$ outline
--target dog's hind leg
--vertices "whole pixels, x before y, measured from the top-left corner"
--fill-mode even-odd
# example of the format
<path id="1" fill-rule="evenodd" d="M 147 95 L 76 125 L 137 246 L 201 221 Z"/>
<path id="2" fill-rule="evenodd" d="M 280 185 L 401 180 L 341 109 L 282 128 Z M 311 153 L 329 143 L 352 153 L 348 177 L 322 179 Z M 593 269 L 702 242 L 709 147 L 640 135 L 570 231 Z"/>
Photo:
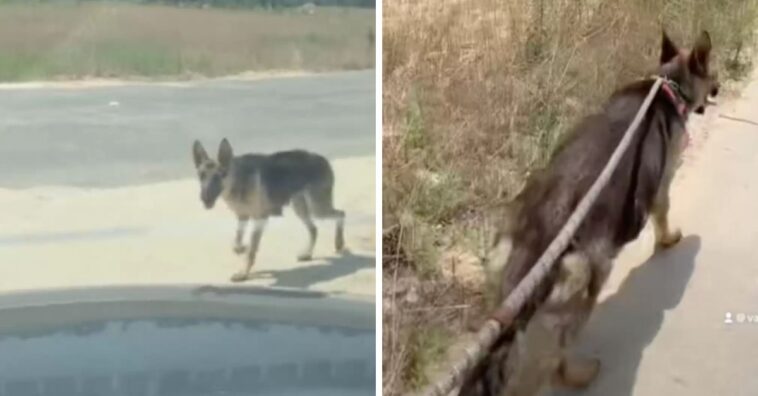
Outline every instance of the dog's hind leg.
<path id="1" fill-rule="evenodd" d="M 253 219 L 253 231 L 251 237 L 251 241 L 248 253 L 247 262 L 245 268 L 241 271 L 233 275 L 230 279 L 234 282 L 240 282 L 248 279 L 251 269 L 254 265 L 257 252 L 261 238 L 267 222 L 267 218 L 263 218 L 259 219 Z"/>
<path id="2" fill-rule="evenodd" d="M 311 219 L 310 212 L 305 196 L 303 194 L 299 194 L 293 198 L 291 202 L 295 213 L 301 220 L 307 228 L 309 235 L 309 241 L 305 250 L 296 257 L 300 261 L 306 261 L 311 259 L 314 247 L 317 237 L 317 228 Z"/>
<path id="3" fill-rule="evenodd" d="M 335 251 L 338 253 L 344 253 L 347 251 L 345 246 L 344 237 L 344 225 L 345 215 L 343 211 L 339 211 L 341 215 L 336 219 L 335 224 Z"/>
<path id="4" fill-rule="evenodd" d="M 335 220 L 335 249 L 337 253 L 341 253 L 345 252 L 344 231 L 345 212 L 334 208 L 333 206 L 332 193 L 333 183 L 323 183 L 312 186 L 307 193 L 309 200 L 310 207 L 315 218 L 326 218 Z"/>
<path id="5" fill-rule="evenodd" d="M 559 386 L 575 389 L 587 388 L 597 376 L 601 366 L 599 359 L 582 357 L 574 355 L 565 354 L 556 373 L 555 379 Z"/>
<path id="6" fill-rule="evenodd" d="M 606 252 L 603 245 L 598 244 L 586 255 L 570 255 L 564 260 L 562 278 L 568 281 L 559 282 L 573 286 L 553 289 L 552 299 L 561 294 L 561 300 L 564 305 L 564 319 L 561 337 L 561 346 L 563 353 L 560 365 L 555 374 L 554 381 L 561 386 L 575 389 L 588 387 L 597 376 L 601 365 L 599 359 L 570 354 L 566 352 L 586 323 L 596 302 L 598 295 L 611 269 L 611 261 L 607 259 Z M 556 289 L 563 292 L 556 295 Z"/>
<path id="7" fill-rule="evenodd" d="M 238 225 L 235 238 L 233 250 L 236 254 L 241 254 L 245 252 L 246 248 L 242 242 L 247 225 L 249 221 L 249 217 L 240 215 L 238 217 Z"/>
<path id="8" fill-rule="evenodd" d="M 568 362 L 565 356 L 566 340 L 571 338 L 576 323 L 584 321 L 584 310 L 579 308 L 584 308 L 591 275 L 590 263 L 584 254 L 572 253 L 564 257 L 560 265 L 560 272 L 550 294 L 531 319 L 525 329 L 517 334 L 514 346 L 509 353 L 506 364 L 507 385 L 503 396 L 532 396 L 541 395 L 549 386 L 552 380 L 562 380 L 561 375 L 562 366 Z M 572 364 L 570 374 L 574 377 L 580 377 L 586 372 L 573 373 L 583 367 Z M 586 371 L 590 381 L 597 374 Z"/>
<path id="9" fill-rule="evenodd" d="M 504 376 L 506 380 L 505 389 L 501 392 L 496 391 L 487 394 L 506 396 L 538 396 L 543 395 L 560 366 L 561 359 L 560 332 L 553 322 L 555 321 L 553 314 L 538 311 L 532 318 L 524 330 L 517 333 L 514 342 L 509 351 L 505 363 Z"/>

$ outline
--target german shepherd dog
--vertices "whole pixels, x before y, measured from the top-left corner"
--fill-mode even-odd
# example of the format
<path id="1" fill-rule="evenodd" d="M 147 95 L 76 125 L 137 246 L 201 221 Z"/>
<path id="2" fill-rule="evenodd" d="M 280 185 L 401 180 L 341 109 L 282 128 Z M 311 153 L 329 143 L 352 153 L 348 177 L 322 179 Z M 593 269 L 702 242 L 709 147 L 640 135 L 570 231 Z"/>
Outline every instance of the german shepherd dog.
<path id="1" fill-rule="evenodd" d="M 333 208 L 334 173 L 328 160 L 319 155 L 301 150 L 284 151 L 271 154 L 247 154 L 235 157 L 228 139 L 221 140 L 216 161 L 210 158 L 199 141 L 193 143 L 193 156 L 201 187 L 200 198 L 207 209 L 212 209 L 218 197 L 222 197 L 228 206 L 238 217 L 238 225 L 233 251 L 239 255 L 247 250 L 241 241 L 250 218 L 254 225 L 246 265 L 243 270 L 233 275 L 231 281 L 238 282 L 248 279 L 267 220 L 270 216 L 281 216 L 283 207 L 291 203 L 295 213 L 304 223 L 309 234 L 308 246 L 296 258 L 301 261 L 310 261 L 317 236 L 317 229 L 311 218 L 328 218 L 336 220 L 335 250 L 339 253 L 344 252 L 344 211 Z"/>
<path id="2" fill-rule="evenodd" d="M 566 354 L 567 350 L 588 318 L 612 266 L 612 262 L 624 245 L 636 239 L 650 215 L 654 226 L 657 250 L 675 245 L 682 237 L 681 231 L 670 227 L 668 219 L 670 188 L 686 132 L 685 125 L 690 112 L 703 113 L 709 96 L 718 93 L 718 82 L 709 69 L 711 42 L 708 32 L 702 32 L 691 50 L 680 50 L 664 32 L 658 74 L 667 79 L 655 97 L 635 134 L 633 142 L 551 273 L 519 313 L 513 325 L 501 335 L 486 357 L 469 375 L 459 390 L 459 396 L 539 396 L 553 385 L 576 388 L 587 387 L 599 372 L 600 360 Z M 511 207 L 512 213 L 499 228 L 487 259 L 491 270 L 499 273 L 498 302 L 508 295 L 529 271 L 566 222 L 572 212 L 606 164 L 654 83 L 652 78 L 631 83 L 615 92 L 601 111 L 582 120 L 557 148 L 548 166 L 531 177 Z"/>

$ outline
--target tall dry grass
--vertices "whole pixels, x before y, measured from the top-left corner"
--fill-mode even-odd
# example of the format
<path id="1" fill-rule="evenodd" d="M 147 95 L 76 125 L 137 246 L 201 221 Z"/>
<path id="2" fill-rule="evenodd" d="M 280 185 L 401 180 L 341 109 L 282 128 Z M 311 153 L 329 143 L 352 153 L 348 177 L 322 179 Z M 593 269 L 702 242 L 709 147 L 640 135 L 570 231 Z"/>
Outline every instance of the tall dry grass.
<path id="1" fill-rule="evenodd" d="M 71 4 L 44 4 L 30 3 L 0 5 L 0 80 L 10 81 L 55 78 L 157 76 L 214 76 L 273 69 L 316 71 L 373 68 L 374 55 L 369 32 L 374 29 L 375 10 L 349 8 L 318 8 L 313 16 L 293 10 L 275 11 L 182 8 L 156 5 L 133 5 L 110 2 Z"/>
<path id="2" fill-rule="evenodd" d="M 709 1 L 693 0 L 453 0 L 433 1 L 385 0 L 383 22 L 383 152 L 384 265 L 385 285 L 392 285 L 398 274 L 439 282 L 438 253 L 452 247 L 468 249 L 476 253 L 477 243 L 472 243 L 471 233 L 482 228 L 485 218 L 516 194 L 530 169 L 544 165 L 561 134 L 581 116 L 598 106 L 614 88 L 655 71 L 662 26 L 682 45 L 691 45 L 690 40 L 703 28 L 711 33 L 715 48 L 716 66 L 723 80 L 739 78 L 749 69 L 758 7 L 756 1 L 728 0 Z M 385 308 L 385 394 L 395 394 L 410 385 L 424 381 L 414 342 L 430 323 L 440 327 L 436 299 L 425 299 L 422 294 L 412 300 L 428 303 L 430 316 L 404 313 L 402 301 Z"/>

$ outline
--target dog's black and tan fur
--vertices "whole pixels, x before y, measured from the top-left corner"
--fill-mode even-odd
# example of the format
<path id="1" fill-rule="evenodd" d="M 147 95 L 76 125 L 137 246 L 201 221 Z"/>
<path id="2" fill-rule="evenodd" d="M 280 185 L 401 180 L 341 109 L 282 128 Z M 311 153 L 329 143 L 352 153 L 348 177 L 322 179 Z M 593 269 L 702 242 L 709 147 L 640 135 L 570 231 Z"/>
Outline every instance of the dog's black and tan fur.
<path id="1" fill-rule="evenodd" d="M 212 209 L 218 197 L 222 197 L 230 209 L 238 216 L 238 226 L 234 246 L 234 253 L 243 254 L 245 250 L 242 240 L 248 221 L 252 219 L 254 225 L 245 268 L 231 277 L 234 282 L 246 280 L 254 263 L 260 240 L 268 218 L 281 215 L 283 207 L 291 203 L 295 213 L 305 225 L 309 234 L 309 241 L 305 250 L 297 256 L 299 261 L 310 260 L 317 237 L 317 229 L 311 218 L 328 218 L 336 220 L 335 248 L 337 252 L 344 252 L 344 212 L 333 207 L 334 174 L 329 162 L 322 156 L 302 150 L 283 151 L 270 154 L 249 154 L 234 156 L 232 148 L 227 139 L 222 139 L 216 160 L 211 159 L 199 141 L 193 143 L 193 156 L 201 186 L 200 198 L 207 209 Z"/>
<path id="2" fill-rule="evenodd" d="M 682 147 L 686 119 L 690 112 L 703 113 L 709 94 L 717 93 L 718 83 L 709 70 L 711 43 L 708 33 L 703 31 L 691 51 L 679 50 L 664 33 L 659 73 L 671 80 L 679 100 L 686 104 L 686 114 L 679 114 L 674 100 L 661 90 L 657 95 L 637 131 L 632 144 L 550 275 L 519 314 L 513 326 L 500 337 L 487 356 L 472 372 L 462 386 L 458 394 L 468 396 L 536 396 L 553 385 L 584 388 L 594 379 L 600 368 L 599 360 L 567 355 L 566 350 L 588 318 L 611 268 L 612 261 L 625 244 L 637 238 L 650 215 L 653 221 L 657 246 L 662 249 L 675 245 L 681 238 L 681 231 L 670 228 L 668 220 L 669 189 Z M 556 151 L 549 165 L 531 178 L 515 202 L 513 216 L 496 238 L 489 259 L 490 265 L 499 266 L 499 301 L 508 294 L 528 272 L 562 227 L 609 159 L 653 84 L 652 78 L 630 84 L 613 94 L 602 111 L 581 121 Z"/>

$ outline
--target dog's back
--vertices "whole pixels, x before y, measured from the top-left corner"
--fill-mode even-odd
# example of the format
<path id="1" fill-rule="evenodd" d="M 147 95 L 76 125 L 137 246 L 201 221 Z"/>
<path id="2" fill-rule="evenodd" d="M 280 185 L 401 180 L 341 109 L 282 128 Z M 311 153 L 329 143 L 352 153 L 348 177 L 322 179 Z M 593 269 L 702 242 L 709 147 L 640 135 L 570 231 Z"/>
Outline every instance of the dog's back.
<path id="1" fill-rule="evenodd" d="M 576 206 L 597 178 L 638 110 L 653 81 L 645 80 L 626 87 L 614 94 L 602 112 L 585 118 L 566 138 L 556 151 L 549 167 L 535 174 L 518 198 L 519 212 L 513 231 L 514 245 L 522 246 L 538 255 L 542 253 L 566 222 Z M 621 245 L 636 238 L 642 228 L 663 176 L 664 169 L 675 146 L 682 138 L 684 126 L 673 105 L 663 95 L 658 95 L 640 124 L 629 150 L 625 153 L 607 185 L 601 192 L 575 236 L 575 245 L 606 238 L 614 245 Z"/>
<path id="2" fill-rule="evenodd" d="M 293 150 L 266 154 L 247 154 L 239 156 L 233 159 L 229 177 L 231 182 L 227 198 L 236 201 L 250 201 L 251 194 L 259 194 L 264 191 L 269 204 L 275 214 L 280 214 L 282 207 L 288 204 L 294 195 L 305 191 L 331 189 L 334 183 L 334 177 L 332 169 L 328 161 L 322 156 L 302 150 Z"/>

